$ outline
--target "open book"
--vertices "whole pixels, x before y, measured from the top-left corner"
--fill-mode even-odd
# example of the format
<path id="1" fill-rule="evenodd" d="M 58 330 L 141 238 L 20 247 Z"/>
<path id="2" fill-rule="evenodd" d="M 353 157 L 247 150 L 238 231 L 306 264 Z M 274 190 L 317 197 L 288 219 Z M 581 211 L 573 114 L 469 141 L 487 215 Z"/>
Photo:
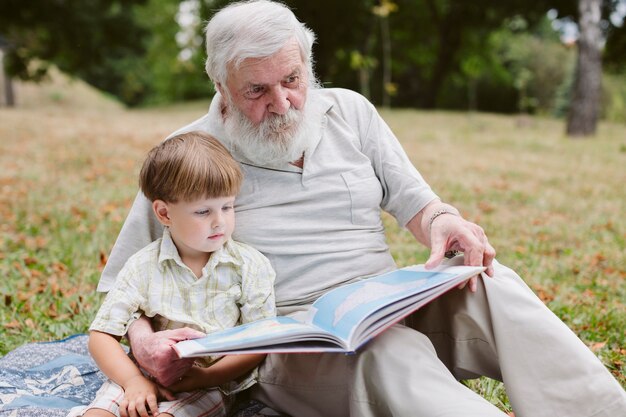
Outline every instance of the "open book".
<path id="1" fill-rule="evenodd" d="M 201 338 L 179 342 L 173 347 L 181 358 L 222 354 L 312 352 L 353 352 L 384 330 L 442 294 L 470 278 L 484 271 L 485 267 L 443 266 L 427 271 L 423 265 L 415 265 L 341 286 L 329 291 L 314 302 L 301 320 L 285 316 L 259 320 L 210 334 Z"/>

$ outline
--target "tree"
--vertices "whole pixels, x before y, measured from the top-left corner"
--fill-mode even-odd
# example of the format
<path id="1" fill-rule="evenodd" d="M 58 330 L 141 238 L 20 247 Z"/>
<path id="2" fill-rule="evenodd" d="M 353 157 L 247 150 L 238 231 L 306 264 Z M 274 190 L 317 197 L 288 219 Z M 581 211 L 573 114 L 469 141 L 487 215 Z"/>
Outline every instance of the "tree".
<path id="1" fill-rule="evenodd" d="M 211 82 L 204 71 L 204 64 L 206 57 L 203 34 L 204 22 L 209 18 L 210 11 L 205 1 L 201 0 L 150 0 L 136 12 L 141 23 L 150 30 L 151 35 L 146 42 L 146 52 L 142 59 L 144 63 L 148 91 L 144 101 L 149 104 L 210 98 L 214 93 Z M 219 7 L 212 2 L 210 9 Z"/>
<path id="2" fill-rule="evenodd" d="M 4 62 L 5 50 L 9 49 L 10 45 L 0 36 L 0 89 L 3 97 L 0 97 L 0 106 L 4 105 L 8 107 L 12 107 L 15 105 L 13 84 L 10 75 L 5 72 L 4 67 L 5 69 Z"/>
<path id="3" fill-rule="evenodd" d="M 543 18 L 546 12 L 552 4 L 560 4 L 562 0 L 538 0 L 530 2 L 522 0 L 497 1 L 493 0 L 475 0 L 471 2 L 463 0 L 397 0 L 398 6 L 402 13 L 395 14 L 390 17 L 393 29 L 392 36 L 394 43 L 394 78 L 400 86 L 396 100 L 398 104 L 428 108 L 439 107 L 442 92 L 453 78 L 466 78 L 467 74 L 465 60 L 486 62 L 488 54 L 486 42 L 492 32 L 500 30 L 505 20 L 520 15 L 532 26 Z"/>
<path id="4" fill-rule="evenodd" d="M 390 107 L 390 96 L 395 92 L 395 88 L 392 82 L 392 78 L 391 65 L 392 61 L 391 54 L 391 44 L 389 22 L 389 15 L 393 12 L 397 11 L 397 5 L 390 0 L 380 0 L 379 5 L 374 7 L 371 11 L 380 19 L 381 29 L 381 38 L 383 57 L 383 72 L 382 76 L 383 84 L 382 92 L 383 94 L 383 105 L 386 109 Z"/>
<path id="5" fill-rule="evenodd" d="M 5 68 L 9 74 L 27 80 L 39 80 L 44 78 L 51 63 L 68 74 L 76 76 L 101 89 L 119 97 L 127 103 L 138 103 L 144 93 L 141 62 L 137 57 L 143 53 L 145 36 L 149 33 L 135 20 L 136 7 L 145 0 L 28 0 L 3 0 L 0 4 L 0 33 L 11 46 L 6 55 Z"/>
<path id="6" fill-rule="evenodd" d="M 578 54 L 576 72 L 570 108 L 567 123 L 567 135 L 575 137 L 587 136 L 595 134 L 597 122 L 599 116 L 602 73 L 602 58 L 601 53 L 602 34 L 600 26 L 602 0 L 579 0 L 579 25 Z"/>

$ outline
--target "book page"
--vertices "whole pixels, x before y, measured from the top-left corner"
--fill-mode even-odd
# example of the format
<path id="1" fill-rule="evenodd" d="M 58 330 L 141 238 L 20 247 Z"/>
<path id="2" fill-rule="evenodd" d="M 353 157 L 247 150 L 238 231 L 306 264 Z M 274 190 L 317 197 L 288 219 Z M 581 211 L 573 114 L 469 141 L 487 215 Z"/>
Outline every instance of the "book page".
<path id="1" fill-rule="evenodd" d="M 274 317 L 260 320 L 209 334 L 202 338 L 180 342 L 174 346 L 180 357 L 205 356 L 218 352 L 234 351 L 251 347 L 285 343 L 294 340 L 306 340 L 306 336 L 316 335 L 315 329 L 290 317 Z"/>
<path id="2" fill-rule="evenodd" d="M 322 296 L 312 305 L 310 321 L 313 325 L 321 328 L 345 340 L 349 340 L 353 331 L 361 321 L 381 308 L 394 303 L 409 296 L 433 287 L 456 277 L 455 274 L 433 271 L 401 269 L 340 287 Z"/>

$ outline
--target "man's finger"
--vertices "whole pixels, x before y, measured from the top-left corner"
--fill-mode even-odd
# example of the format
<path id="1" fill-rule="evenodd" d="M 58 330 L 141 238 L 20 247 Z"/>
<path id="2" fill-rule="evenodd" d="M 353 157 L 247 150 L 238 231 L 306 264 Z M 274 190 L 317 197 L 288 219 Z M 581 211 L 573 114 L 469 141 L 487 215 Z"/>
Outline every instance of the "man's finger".
<path id="1" fill-rule="evenodd" d="M 200 331 L 190 328 L 178 328 L 180 329 L 168 330 L 167 333 L 167 337 L 172 340 L 177 342 L 190 339 L 194 339 L 206 336 L 206 334 Z"/>
<path id="2" fill-rule="evenodd" d="M 487 247 L 483 255 L 483 266 L 487 267 L 486 271 L 485 271 L 488 276 L 493 277 L 494 273 L 493 265 L 493 260 L 495 259 L 496 253 L 495 249 L 488 243 L 487 242 Z"/>
<path id="3" fill-rule="evenodd" d="M 470 278 L 469 283 L 469 290 L 474 293 L 476 292 L 477 288 L 477 276 L 473 276 L 475 277 Z"/>
<path id="4" fill-rule="evenodd" d="M 196 359 L 192 358 L 187 358 L 185 359 L 173 359 L 170 366 L 166 371 L 153 376 L 156 378 L 159 383 L 165 387 L 169 387 L 180 379 L 193 365 Z"/>
<path id="5" fill-rule="evenodd" d="M 484 249 L 481 245 L 476 242 L 470 242 L 473 244 L 462 245 L 464 254 L 464 265 L 469 266 L 483 266 L 483 259 Z"/>

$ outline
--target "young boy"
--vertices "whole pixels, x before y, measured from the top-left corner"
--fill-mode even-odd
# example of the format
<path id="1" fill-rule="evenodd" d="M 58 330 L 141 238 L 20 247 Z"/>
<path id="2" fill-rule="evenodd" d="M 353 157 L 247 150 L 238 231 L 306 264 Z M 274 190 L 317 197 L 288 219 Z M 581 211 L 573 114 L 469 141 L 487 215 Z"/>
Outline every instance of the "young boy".
<path id="1" fill-rule="evenodd" d="M 227 413 L 230 394 L 243 390 L 254 384 L 255 369 L 265 355 L 236 355 L 219 358 L 202 358 L 171 390 L 188 390 L 175 396 L 145 375 L 118 344 L 131 322 L 143 314 L 151 318 L 156 331 L 189 326 L 207 333 L 275 315 L 273 286 L 275 274 L 267 258 L 253 248 L 230 239 L 235 225 L 234 201 L 242 183 L 242 174 L 238 164 L 217 140 L 201 132 L 191 132 L 173 137 L 150 151 L 140 173 L 140 189 L 151 201 L 155 215 L 165 228 L 162 238 L 151 243 L 130 258 L 118 276 L 114 287 L 107 295 L 90 328 L 89 349 L 98 366 L 109 377 L 84 415 L 89 417 L 104 416 L 149 416 L 221 416 Z M 169 400 L 157 404 L 157 399 Z"/>

